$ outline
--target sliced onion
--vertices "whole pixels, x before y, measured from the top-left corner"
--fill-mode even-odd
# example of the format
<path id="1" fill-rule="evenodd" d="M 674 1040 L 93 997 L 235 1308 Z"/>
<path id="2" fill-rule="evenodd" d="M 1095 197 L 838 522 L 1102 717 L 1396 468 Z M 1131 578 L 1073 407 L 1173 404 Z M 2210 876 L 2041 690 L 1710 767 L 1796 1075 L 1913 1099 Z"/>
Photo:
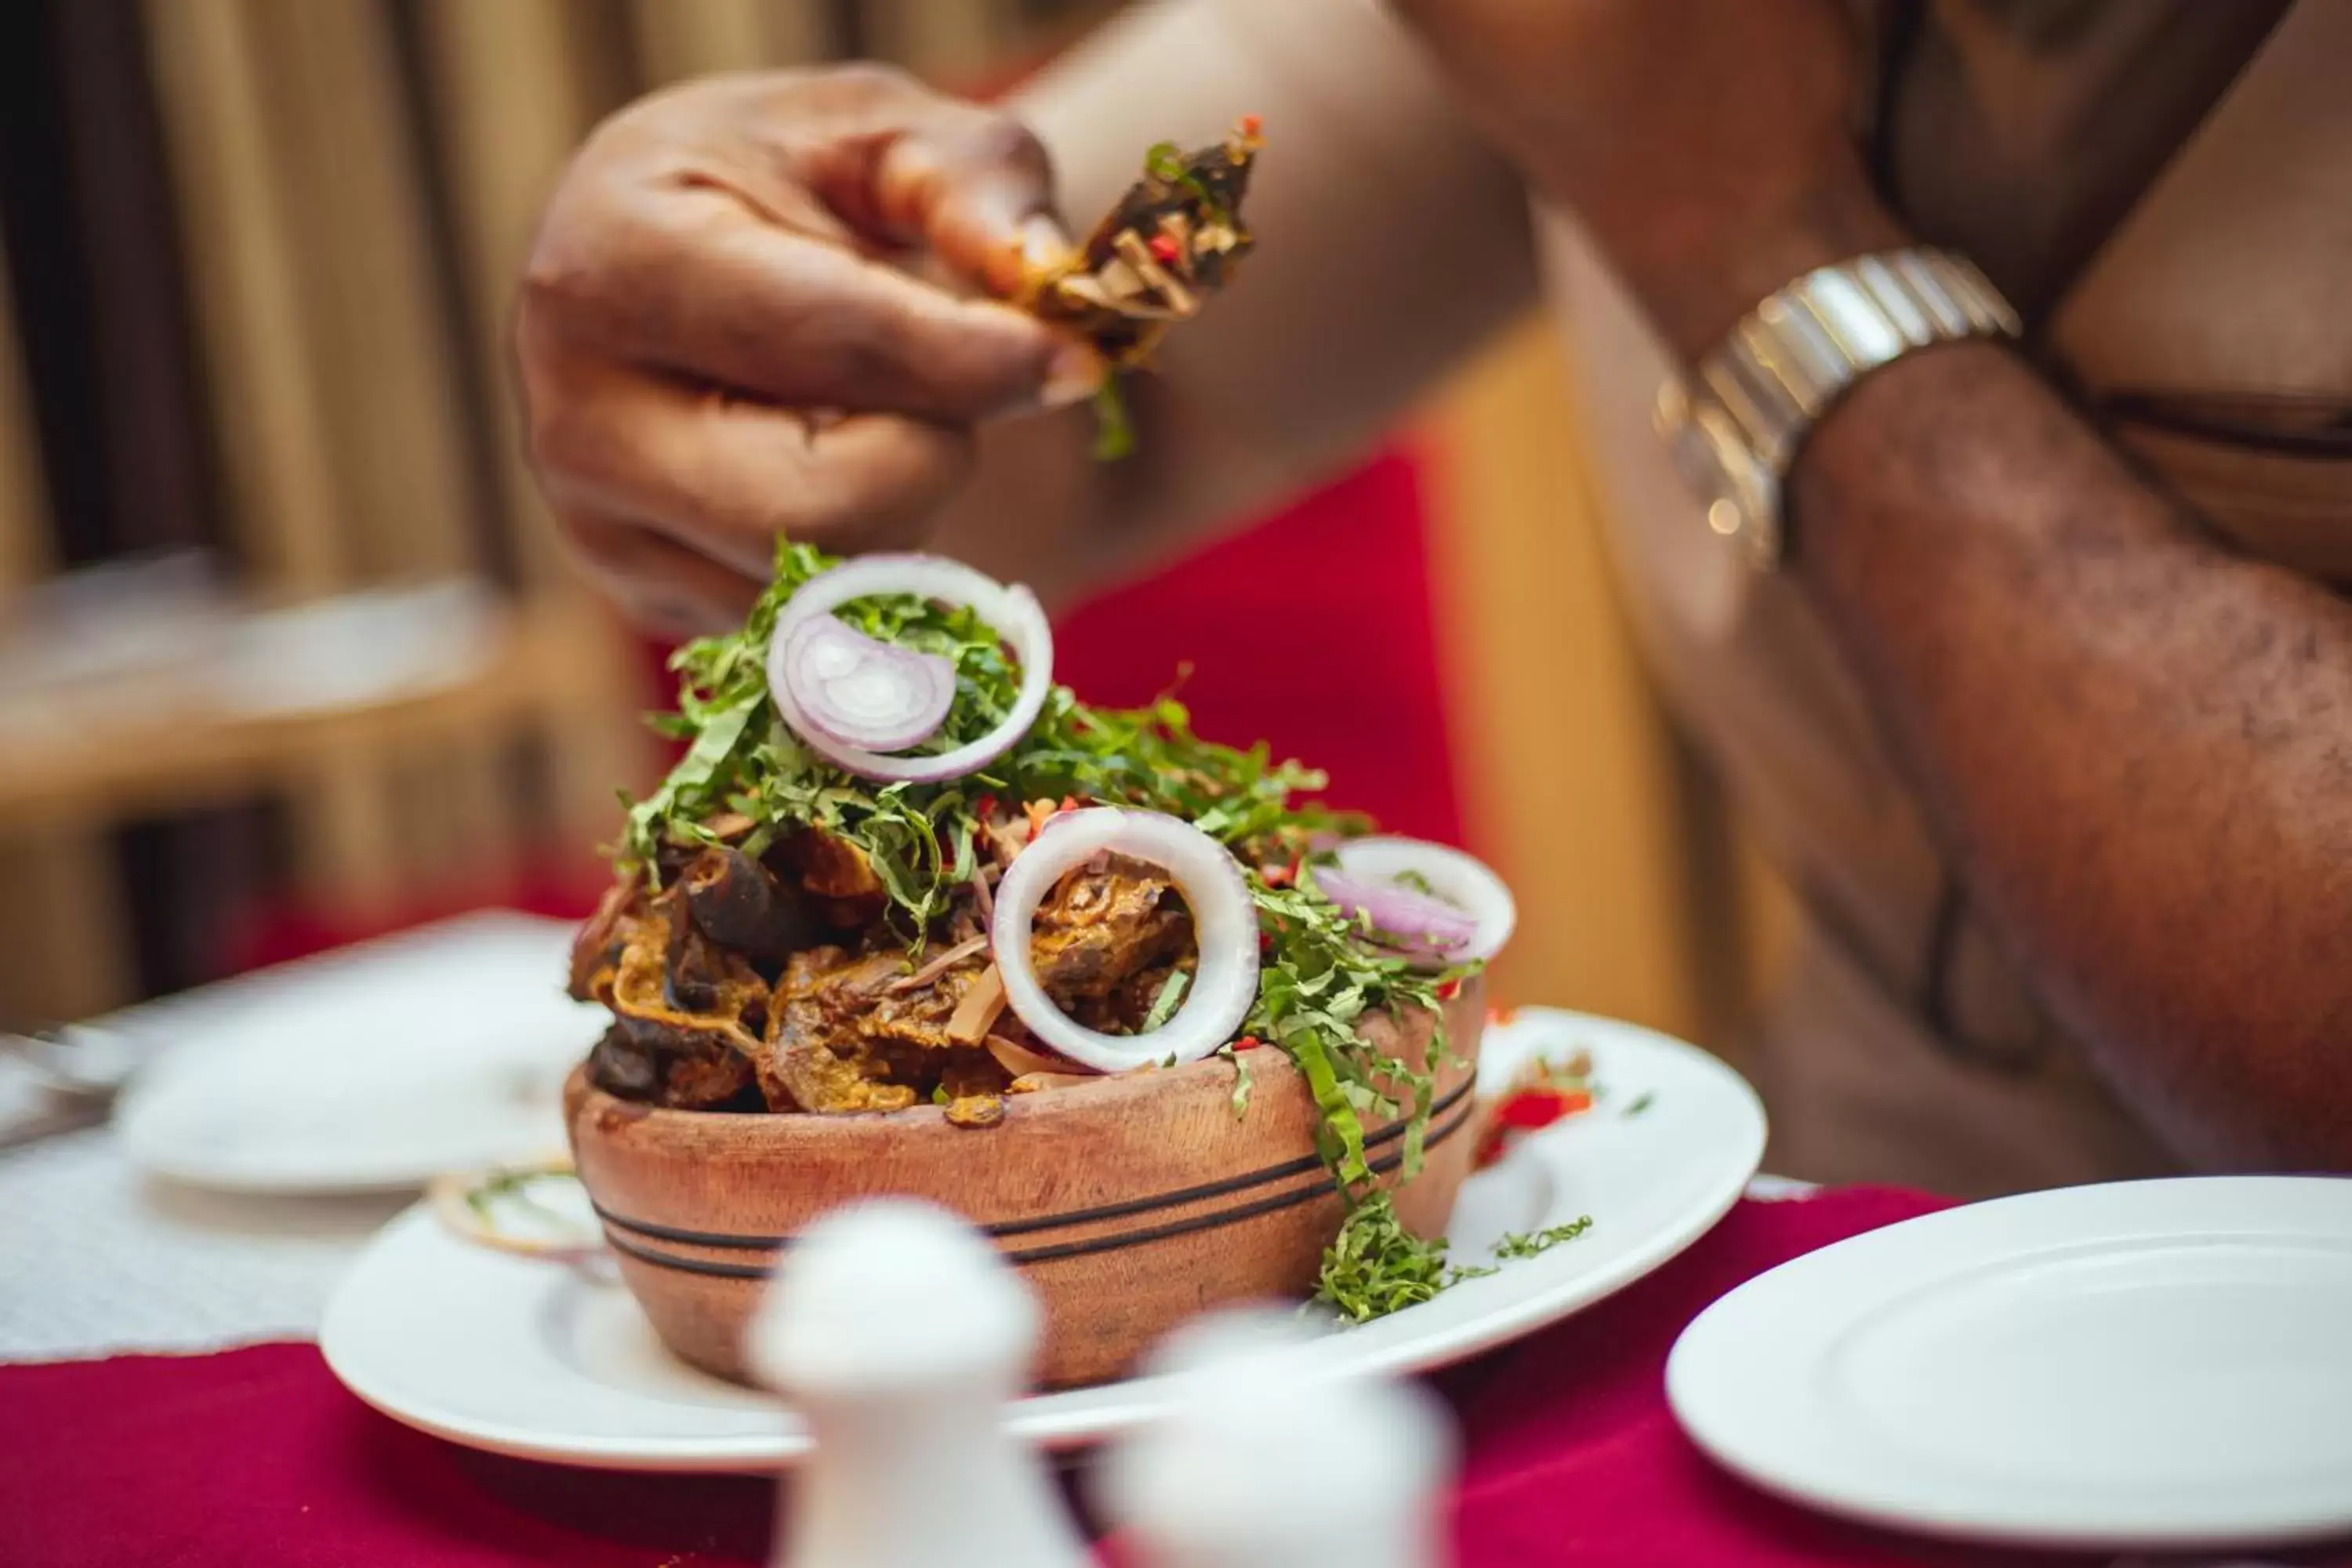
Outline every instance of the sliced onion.
<path id="1" fill-rule="evenodd" d="M 1259 953 L 1257 913 L 1238 863 L 1223 845 L 1180 818 L 1155 812 L 1099 807 L 1065 813 L 1014 859 L 997 889 L 992 942 L 1009 1005 L 1036 1039 L 1069 1058 L 1108 1073 L 1174 1058 L 1179 1063 L 1206 1057 L 1234 1037 L 1257 996 Z M 1109 1035 L 1087 1027 L 1062 1012 L 1045 993 L 1031 961 L 1033 917 L 1043 900 L 1066 875 L 1104 851 L 1115 853 L 1160 868 L 1184 898 L 1191 911 L 1198 951 L 1197 967 L 1180 1007 L 1161 1028 L 1135 1036 Z"/>
<path id="2" fill-rule="evenodd" d="M 1373 923 L 1386 937 L 1402 939 L 1395 951 L 1433 968 L 1490 958 L 1506 944 L 1516 924 L 1516 904 L 1507 886 L 1485 863 L 1457 849 L 1427 841 L 1396 837 L 1371 837 L 1348 840 L 1337 848 L 1337 874 L 1318 868 L 1312 873 L 1324 891 L 1345 908 L 1368 907 Z M 1414 873 L 1427 882 L 1433 897 L 1401 884 L 1399 878 Z M 1364 904 L 1342 896 L 1335 882 L 1356 891 Z"/>
<path id="3" fill-rule="evenodd" d="M 1453 963 L 1467 947 L 1477 929 L 1475 918 L 1445 900 L 1397 884 L 1356 878 L 1332 868 L 1318 868 L 1311 872 L 1318 886 L 1351 918 L 1363 917 L 1372 929 L 1372 940 L 1401 953 Z"/>
<path id="4" fill-rule="evenodd" d="M 782 650 L 771 658 L 795 703 L 812 729 L 837 745 L 872 752 L 899 752 L 934 735 L 950 710 L 956 690 L 953 662 L 941 656 L 898 647 L 869 637 L 830 614 L 808 616 L 774 647 Z"/>
<path id="5" fill-rule="evenodd" d="M 1034 725 L 1052 687 L 1053 646 L 1049 623 L 1034 596 L 1024 586 L 1005 584 L 947 558 L 918 554 L 862 556 L 813 578 L 797 590 L 780 614 L 767 658 L 770 689 L 783 722 L 813 751 L 843 770 L 877 781 L 930 783 L 963 776 L 986 765 L 1011 747 Z M 844 742 L 803 708 L 789 677 L 793 636 L 803 624 L 862 597 L 902 594 L 970 607 L 1004 640 L 1021 667 L 1022 682 L 1012 710 L 994 730 L 972 742 L 937 755 L 892 755 L 880 749 Z"/>

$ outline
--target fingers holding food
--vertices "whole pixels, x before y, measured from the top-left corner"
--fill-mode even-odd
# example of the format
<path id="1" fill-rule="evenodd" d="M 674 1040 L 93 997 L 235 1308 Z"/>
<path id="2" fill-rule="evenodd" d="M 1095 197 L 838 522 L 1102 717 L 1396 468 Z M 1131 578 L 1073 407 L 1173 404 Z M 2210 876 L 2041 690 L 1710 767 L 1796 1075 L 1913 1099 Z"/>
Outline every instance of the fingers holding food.
<path id="1" fill-rule="evenodd" d="M 920 540 L 934 511 L 965 480 L 974 459 L 970 430 L 896 415 L 815 415 L 782 407 L 614 363 L 551 355 L 524 372 L 535 389 L 530 440 L 544 489 L 558 506 L 646 526 L 741 575 L 752 594 L 768 576 L 779 534 L 845 552 L 904 547 Z M 624 577 L 639 563 L 621 559 L 605 563 Z M 729 595 L 739 618 L 750 594 Z"/>
<path id="2" fill-rule="evenodd" d="M 623 363 L 658 368 L 789 407 L 886 411 L 967 423 L 1039 401 L 1061 339 L 1035 320 L 1001 302 L 957 297 L 850 243 L 849 237 L 782 226 L 726 192 L 694 186 L 656 192 L 595 193 L 581 215 L 551 214 L 525 279 L 517 329 L 526 339 L 554 339 Z"/>
<path id="3" fill-rule="evenodd" d="M 739 616 L 767 573 L 779 533 L 847 552 L 913 543 L 971 470 L 973 425 L 1003 414 L 1074 400 L 1091 392 L 1101 373 L 1090 348 L 1001 298 L 1018 287 L 1024 236 L 1051 233 L 1052 170 L 1037 142 L 1007 116 L 934 94 L 898 72 L 853 68 L 710 79 L 645 99 L 602 126 L 576 157 L 546 209 L 523 278 L 513 325 L 534 461 L 593 576 L 643 622 L 716 629 Z"/>

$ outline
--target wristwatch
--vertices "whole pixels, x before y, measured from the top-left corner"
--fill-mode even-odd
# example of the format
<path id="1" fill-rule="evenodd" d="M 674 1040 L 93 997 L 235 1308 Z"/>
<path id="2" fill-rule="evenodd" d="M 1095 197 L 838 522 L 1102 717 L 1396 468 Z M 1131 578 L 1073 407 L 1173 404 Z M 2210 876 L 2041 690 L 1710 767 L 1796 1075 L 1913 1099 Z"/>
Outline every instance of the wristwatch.
<path id="1" fill-rule="evenodd" d="M 1764 300 L 1687 378 L 1671 376 L 1659 394 L 1654 420 L 1688 482 L 1707 503 L 1706 519 L 1713 531 L 1745 546 L 1753 563 L 1769 571 L 1786 552 L 1781 486 L 1804 437 L 1837 399 L 1865 374 L 1919 348 L 1976 337 L 2016 337 L 2021 329 L 2015 311 L 1972 262 L 1949 251 L 1920 247 L 1867 255 L 1808 273 Z"/>

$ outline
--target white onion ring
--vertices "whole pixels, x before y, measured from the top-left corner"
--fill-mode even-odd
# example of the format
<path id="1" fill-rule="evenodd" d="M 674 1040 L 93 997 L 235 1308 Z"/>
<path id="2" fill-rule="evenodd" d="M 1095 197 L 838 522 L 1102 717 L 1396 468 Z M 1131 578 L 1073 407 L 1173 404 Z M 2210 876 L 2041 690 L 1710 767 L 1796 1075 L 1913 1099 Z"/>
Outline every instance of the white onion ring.
<path id="1" fill-rule="evenodd" d="M 974 773 L 1007 750 L 1034 725 L 1052 687 L 1053 646 L 1050 626 L 1035 597 L 1024 586 L 1003 584 L 966 565 L 941 557 L 919 554 L 884 554 L 860 557 L 812 578 L 794 593 L 779 616 L 768 655 L 769 686 L 782 721 L 813 751 L 845 772 L 881 782 L 934 783 Z M 841 742 L 823 731 L 800 706 L 781 669 L 793 634 L 803 623 L 864 596 L 904 594 L 970 607 L 1003 639 L 1020 663 L 1022 680 L 1013 706 L 1002 723 L 985 736 L 938 755 L 898 756 Z"/>
<path id="2" fill-rule="evenodd" d="M 882 642 L 828 614 L 803 617 L 789 636 L 771 645 L 771 679 L 789 684 L 796 705 L 813 729 L 838 745 L 874 752 L 898 752 L 935 735 L 950 709 L 955 693 L 955 668 L 948 658 Z"/>
<path id="3" fill-rule="evenodd" d="M 1097 806 L 1063 814 L 1016 857 L 997 889 L 992 942 L 1008 1005 L 1038 1040 L 1067 1058 L 1108 1073 L 1174 1058 L 1179 1063 L 1205 1058 L 1230 1040 L 1254 1006 L 1258 989 L 1259 936 L 1256 910 L 1237 860 L 1223 844 L 1180 818 L 1155 812 Z M 1136 1036 L 1112 1036 L 1087 1027 L 1062 1012 L 1045 993 L 1033 965 L 1030 948 L 1034 916 L 1043 900 L 1067 873 L 1106 850 L 1160 868 L 1184 898 L 1192 918 L 1198 953 L 1197 967 L 1179 1009 L 1161 1028 Z"/>
<path id="4" fill-rule="evenodd" d="M 1396 887 L 1401 874 L 1416 873 L 1425 879 L 1438 899 L 1466 915 L 1475 925 L 1465 942 L 1439 951 L 1405 952 L 1404 955 L 1433 967 L 1489 959 L 1505 946 L 1516 925 L 1516 903 L 1508 889 L 1493 870 L 1474 857 L 1442 844 L 1398 837 L 1371 837 L 1347 840 L 1335 850 L 1340 873 L 1355 881 Z"/>

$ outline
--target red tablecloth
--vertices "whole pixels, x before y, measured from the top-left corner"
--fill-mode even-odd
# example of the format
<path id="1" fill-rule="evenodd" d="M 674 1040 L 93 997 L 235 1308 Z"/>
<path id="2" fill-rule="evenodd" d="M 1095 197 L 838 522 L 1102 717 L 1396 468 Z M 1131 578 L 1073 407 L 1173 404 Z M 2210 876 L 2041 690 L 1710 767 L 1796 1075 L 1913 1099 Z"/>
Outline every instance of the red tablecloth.
<path id="1" fill-rule="evenodd" d="M 213 1355 L 0 1367 L 0 1564 L 142 1568 L 470 1568 L 541 1563 L 573 1568 L 686 1568 L 763 1563 L 772 1488 L 758 1479 L 614 1476 L 488 1457 L 412 1432 L 370 1411 L 335 1384 L 312 1347 L 281 1343 Z M 1663 1359 L 1682 1325 L 1725 1289 L 1776 1263 L 1831 1241 L 1937 1206 L 1919 1195 L 1856 1190 L 1792 1203 L 1745 1203 L 1684 1258 L 1617 1298 L 1554 1329 L 1444 1374 L 1439 1384 L 1462 1415 L 1468 1456 L 1454 1517 L 1461 1568 L 1507 1568 L 1559 1563 L 1766 1568 L 1801 1564 L 2050 1564 L 2108 1561 L 1975 1551 L 1855 1530 L 1764 1499 L 1708 1465 L 1677 1432 L 1663 1398 Z M 2352 1564 L 2352 1551 L 2294 1558 L 2298 1563 Z"/>

